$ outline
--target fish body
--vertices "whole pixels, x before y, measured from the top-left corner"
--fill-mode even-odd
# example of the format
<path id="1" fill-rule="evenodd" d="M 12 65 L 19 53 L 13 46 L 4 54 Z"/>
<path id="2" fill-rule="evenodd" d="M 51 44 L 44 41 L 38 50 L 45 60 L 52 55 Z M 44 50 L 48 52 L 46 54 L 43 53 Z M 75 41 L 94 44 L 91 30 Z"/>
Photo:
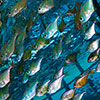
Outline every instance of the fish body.
<path id="1" fill-rule="evenodd" d="M 57 21 L 59 17 L 58 15 L 57 18 L 50 24 L 48 26 L 45 31 L 44 35 L 46 39 L 48 39 L 52 37 L 56 31 L 58 31 Z"/>
<path id="2" fill-rule="evenodd" d="M 80 76 L 82 77 L 88 74 L 88 75 L 93 74 L 94 74 L 94 70 L 96 69 L 90 69 L 92 70 L 87 70 L 83 72 Z"/>
<path id="3" fill-rule="evenodd" d="M 83 95 L 87 92 L 82 92 L 84 93 L 76 94 L 73 99 L 74 100 L 82 100 Z"/>
<path id="4" fill-rule="evenodd" d="M 92 62 L 99 58 L 99 49 L 95 50 L 97 51 L 92 52 L 88 58 L 88 62 Z"/>
<path id="5" fill-rule="evenodd" d="M 61 100 L 68 100 L 74 97 L 75 89 L 70 89 L 72 90 L 69 90 L 62 95 Z"/>
<path id="6" fill-rule="evenodd" d="M 13 39 L 12 37 L 12 40 L 3 45 L 3 47 L 1 51 L 0 52 L 1 57 L 2 61 L 5 61 L 6 60 L 14 53 L 15 49 L 15 42 L 17 35 L 17 33 L 14 37 Z"/>
<path id="7" fill-rule="evenodd" d="M 24 61 L 28 60 L 31 56 L 31 52 L 32 48 L 30 47 L 29 49 L 25 50 L 24 49 L 23 59 Z"/>
<path id="8" fill-rule="evenodd" d="M 72 53 L 74 54 L 69 54 L 66 58 L 65 62 L 67 63 L 71 63 L 76 61 L 77 57 L 77 53 Z"/>
<path id="9" fill-rule="evenodd" d="M 0 89 L 0 100 L 5 100 L 10 96 L 9 91 L 9 83 L 8 85 Z"/>
<path id="10" fill-rule="evenodd" d="M 65 76 L 63 75 L 57 79 L 49 85 L 48 92 L 49 93 L 51 94 L 54 93 L 60 89 L 61 87 L 62 78 Z"/>
<path id="11" fill-rule="evenodd" d="M 52 0 L 43 0 L 40 4 L 38 9 L 38 13 L 41 14 L 43 14 L 50 10 L 50 9 L 54 7 L 54 1 Z"/>
<path id="12" fill-rule="evenodd" d="M 36 90 L 38 82 L 35 82 L 35 84 L 32 83 L 30 84 L 29 85 L 24 92 L 22 99 L 23 100 L 31 100 L 36 94 Z"/>
<path id="13" fill-rule="evenodd" d="M 39 50 L 43 48 L 45 45 L 49 44 L 49 39 L 45 39 L 44 37 L 39 36 L 36 40 L 34 47 L 35 50 Z"/>
<path id="14" fill-rule="evenodd" d="M 63 73 L 64 66 L 57 71 L 56 72 L 54 76 L 54 79 L 57 79 L 64 74 Z"/>
<path id="15" fill-rule="evenodd" d="M 96 72 L 100 72 L 100 62 L 99 62 L 96 68 Z"/>
<path id="16" fill-rule="evenodd" d="M 85 33 L 84 39 L 87 40 L 91 39 L 94 34 L 96 33 L 95 30 L 95 21 L 92 25 Z"/>
<path id="17" fill-rule="evenodd" d="M 89 44 L 88 49 L 87 47 L 87 52 L 91 52 L 89 53 L 93 52 L 98 49 L 99 41 L 99 39 L 96 39 L 96 40 Z"/>
<path id="18" fill-rule="evenodd" d="M 74 85 L 75 88 L 80 88 L 85 85 L 87 84 L 87 79 L 89 74 L 85 74 L 87 75 L 84 75 L 77 80 L 76 81 Z"/>
<path id="19" fill-rule="evenodd" d="M 10 12 L 9 17 L 13 17 L 19 13 L 26 5 L 26 0 L 21 0 L 16 3 L 15 4 L 12 8 Z"/>
<path id="20" fill-rule="evenodd" d="M 63 19 L 63 17 L 59 26 L 58 30 L 61 32 L 63 31 L 66 25 Z"/>
<path id="21" fill-rule="evenodd" d="M 28 70 L 27 69 L 27 74 L 30 76 L 34 75 L 34 74 L 40 70 L 40 66 L 43 58 L 41 58 L 41 59 L 31 64 Z"/>
<path id="22" fill-rule="evenodd" d="M 15 46 L 16 46 L 15 49 L 16 52 L 19 60 L 21 59 L 24 53 L 24 45 L 25 33 L 23 32 L 21 33 L 19 33 L 16 39 Z"/>
<path id="23" fill-rule="evenodd" d="M 44 84 L 42 86 L 38 87 L 37 91 L 36 96 L 40 96 L 39 97 L 44 95 L 48 90 L 48 88 L 50 80 L 48 81 Z"/>
<path id="24" fill-rule="evenodd" d="M 58 42 L 59 43 L 55 45 L 53 49 L 53 58 L 55 59 L 59 58 L 62 52 L 62 39 Z"/>
<path id="25" fill-rule="evenodd" d="M 28 82 L 29 78 L 29 75 L 28 77 L 27 72 L 24 72 L 24 74 L 22 78 L 22 83 L 24 84 Z"/>
<path id="26" fill-rule="evenodd" d="M 81 23 L 84 23 L 88 21 L 94 11 L 93 1 L 91 0 L 87 0 L 81 9 L 80 14 L 80 19 Z"/>
<path id="27" fill-rule="evenodd" d="M 0 88 L 2 88 L 7 85 L 10 81 L 10 69 L 13 67 L 9 67 L 9 68 L 5 70 L 5 71 L 0 74 Z"/>
<path id="28" fill-rule="evenodd" d="M 31 15 L 27 23 L 26 24 L 26 31 L 29 32 L 32 27 L 33 23 L 32 17 L 34 13 L 34 11 L 32 11 Z"/>

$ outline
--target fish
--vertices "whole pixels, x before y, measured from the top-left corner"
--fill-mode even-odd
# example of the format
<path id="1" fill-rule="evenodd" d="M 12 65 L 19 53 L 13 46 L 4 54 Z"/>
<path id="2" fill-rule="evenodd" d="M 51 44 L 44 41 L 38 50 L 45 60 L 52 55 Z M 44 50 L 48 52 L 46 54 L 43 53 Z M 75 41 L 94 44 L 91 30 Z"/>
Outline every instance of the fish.
<path id="1" fill-rule="evenodd" d="M 81 29 L 81 28 L 83 24 L 84 23 L 80 23 L 82 22 L 78 19 L 80 19 L 80 12 L 81 12 L 78 8 L 78 12 L 77 10 L 74 22 L 75 24 L 75 29 L 77 30 Z"/>
<path id="2" fill-rule="evenodd" d="M 11 9 L 8 16 L 11 17 L 13 17 L 19 13 L 22 9 L 26 7 L 26 1 L 28 0 L 21 0 L 15 3 L 15 4 Z"/>
<path id="3" fill-rule="evenodd" d="M 65 28 L 66 24 L 63 19 L 63 17 L 61 21 L 61 22 L 58 28 L 59 31 L 62 32 L 63 32 L 64 28 Z"/>
<path id="4" fill-rule="evenodd" d="M 41 49 L 48 44 L 49 44 L 49 39 L 45 39 L 45 37 L 42 37 L 41 35 L 36 39 L 34 47 L 35 50 L 40 50 Z"/>
<path id="5" fill-rule="evenodd" d="M 74 17 L 75 21 L 74 19 L 75 27 L 75 29 L 79 30 L 81 28 L 82 24 L 80 20 L 79 21 L 80 16 L 80 12 L 81 12 L 80 8 L 82 4 L 83 3 L 80 3 L 77 1 L 73 9 L 69 10 L 67 13 L 67 15 L 71 15 L 75 14 L 75 19 Z"/>
<path id="6" fill-rule="evenodd" d="M 32 47 L 30 47 L 26 50 L 24 50 L 23 59 L 23 61 L 25 61 L 29 59 L 30 57 L 31 59 L 31 52 L 33 45 L 30 46 Z"/>
<path id="7" fill-rule="evenodd" d="M 92 52 L 88 58 L 88 61 L 89 63 L 94 61 L 98 59 L 99 57 L 99 52 L 100 48 L 99 47 L 96 51 Z"/>
<path id="8" fill-rule="evenodd" d="M 0 100 L 5 100 L 10 96 L 9 91 L 10 82 L 9 84 L 2 88 L 0 88 Z"/>
<path id="9" fill-rule="evenodd" d="M 79 9 L 81 5 L 82 4 L 77 1 L 75 4 L 75 6 L 70 10 L 68 10 L 66 14 L 68 15 L 72 15 L 77 13 L 78 10 L 81 10 Z"/>
<path id="10" fill-rule="evenodd" d="M 27 71 L 27 75 L 31 76 L 38 72 L 40 69 L 41 63 L 43 59 L 43 56 L 42 58 L 38 60 L 35 62 L 33 62 L 30 66 Z"/>
<path id="11" fill-rule="evenodd" d="M 93 1 L 91 0 L 87 0 L 84 4 L 83 6 L 82 3 L 76 2 L 75 6 L 71 11 L 70 9 L 67 13 L 67 15 L 77 14 L 75 16 L 75 28 L 79 30 L 82 26 L 83 24 L 87 22 L 90 18 L 92 14 L 95 10 L 94 6 L 93 5 Z"/>
<path id="12" fill-rule="evenodd" d="M 23 64 L 24 64 L 23 57 L 20 62 L 19 61 L 18 65 L 16 69 L 18 75 L 19 74 L 23 73 L 24 69 Z"/>
<path id="13" fill-rule="evenodd" d="M 37 80 L 34 84 L 33 82 L 29 84 L 29 85 L 25 90 L 22 97 L 22 100 L 31 100 L 36 94 L 36 90 L 38 82 Z"/>
<path id="14" fill-rule="evenodd" d="M 2 72 L 0 74 L 0 89 L 6 86 L 10 81 L 10 72 L 11 68 L 15 67 L 15 64 L 14 66 L 13 61 L 9 66 L 9 68 L 8 68 Z"/>
<path id="15" fill-rule="evenodd" d="M 29 75 L 28 77 L 27 72 L 24 72 L 24 74 L 22 78 L 22 83 L 24 84 L 28 82 L 29 78 Z"/>
<path id="16" fill-rule="evenodd" d="M 68 54 L 65 60 L 66 63 L 72 63 L 77 61 L 77 54 L 81 52 L 80 51 L 79 49 L 78 51 L 74 53 Z"/>
<path id="17" fill-rule="evenodd" d="M 61 97 L 61 100 L 68 100 L 74 97 L 75 89 L 71 89 L 66 92 L 65 91 Z"/>
<path id="18" fill-rule="evenodd" d="M 37 88 L 37 91 L 36 96 L 40 96 L 38 97 L 45 95 L 43 94 L 47 93 L 50 80 L 49 80 L 41 86 Z"/>
<path id="19" fill-rule="evenodd" d="M 91 39 L 94 34 L 96 34 L 95 29 L 95 21 L 85 33 L 84 35 L 84 39 L 87 40 Z"/>
<path id="20" fill-rule="evenodd" d="M 20 61 L 24 54 L 24 42 L 25 38 L 29 37 L 26 35 L 26 27 L 23 29 L 22 30 L 16 27 L 17 28 L 16 32 L 18 35 L 16 39 L 15 46 L 15 51 L 17 55 L 18 59 L 18 61 Z"/>
<path id="21" fill-rule="evenodd" d="M 84 23 L 88 21 L 92 14 L 95 10 L 93 5 L 93 1 L 91 0 L 87 0 L 81 9 L 80 15 L 80 19 L 81 23 Z"/>
<path id="22" fill-rule="evenodd" d="M 60 56 L 62 52 L 62 41 L 63 37 L 61 37 L 61 38 L 55 46 L 54 45 L 53 52 L 53 57 L 54 59 L 58 59 Z"/>
<path id="23" fill-rule="evenodd" d="M 96 72 L 100 72 L 100 61 L 96 67 Z"/>
<path id="24" fill-rule="evenodd" d="M 45 31 L 44 36 L 46 39 L 50 39 L 55 33 L 56 32 L 58 31 L 57 21 L 59 17 L 58 15 L 57 18 L 52 22 L 48 25 Z"/>
<path id="25" fill-rule="evenodd" d="M 58 70 L 56 72 L 54 76 L 54 79 L 57 79 L 63 75 L 63 72 L 64 66 L 62 67 Z"/>
<path id="26" fill-rule="evenodd" d="M 48 88 L 48 92 L 46 92 L 50 94 L 54 93 L 60 89 L 61 87 L 62 78 L 65 76 L 63 75 L 57 79 L 50 84 Z"/>
<path id="27" fill-rule="evenodd" d="M 15 34 L 14 38 L 13 36 L 12 39 L 10 41 L 3 45 L 3 47 L 0 52 L 0 55 L 2 60 L 0 61 L 5 61 L 6 60 L 14 53 L 15 49 L 15 44 L 16 38 L 18 34 Z"/>
<path id="28" fill-rule="evenodd" d="M 95 40 L 89 44 L 87 48 L 87 52 L 91 52 L 89 53 L 93 52 L 98 49 L 99 43 L 99 41 L 100 39 L 97 39 Z"/>
<path id="29" fill-rule="evenodd" d="M 38 14 L 43 14 L 47 12 L 52 8 L 54 7 L 54 1 L 52 0 L 42 0 L 42 1 L 39 6 L 38 9 Z"/>
<path id="30" fill-rule="evenodd" d="M 31 30 L 33 23 L 32 17 L 34 13 L 34 10 L 32 10 L 30 17 L 26 24 L 26 32 L 29 32 Z"/>
<path id="31" fill-rule="evenodd" d="M 80 88 L 88 83 L 87 82 L 87 81 L 89 74 L 85 74 L 87 75 L 83 75 L 82 77 L 78 78 L 74 84 L 74 88 Z"/>
<path id="32" fill-rule="evenodd" d="M 81 77 L 82 77 L 87 74 L 90 75 L 90 74 L 94 74 L 95 69 L 93 68 L 94 69 L 87 70 L 83 72 L 80 76 Z"/>
<path id="33" fill-rule="evenodd" d="M 83 95 L 87 92 L 83 92 L 83 93 L 76 94 L 73 99 L 74 100 L 82 100 Z"/>

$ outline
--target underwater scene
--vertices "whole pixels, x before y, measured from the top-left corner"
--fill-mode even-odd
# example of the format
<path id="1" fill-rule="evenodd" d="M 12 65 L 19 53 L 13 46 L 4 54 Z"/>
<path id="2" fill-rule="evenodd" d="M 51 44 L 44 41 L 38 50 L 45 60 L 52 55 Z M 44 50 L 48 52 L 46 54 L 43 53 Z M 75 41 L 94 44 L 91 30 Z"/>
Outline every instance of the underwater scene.
<path id="1" fill-rule="evenodd" d="M 100 59 L 99 61 L 100 53 L 100 0 L 0 0 L 0 100 L 100 100 Z"/>

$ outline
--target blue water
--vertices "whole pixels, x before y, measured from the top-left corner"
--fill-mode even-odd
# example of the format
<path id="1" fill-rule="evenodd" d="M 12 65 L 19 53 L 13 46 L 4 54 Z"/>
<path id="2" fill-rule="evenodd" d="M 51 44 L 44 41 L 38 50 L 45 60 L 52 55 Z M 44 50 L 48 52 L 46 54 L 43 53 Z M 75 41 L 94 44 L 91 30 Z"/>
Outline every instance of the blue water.
<path id="1" fill-rule="evenodd" d="M 92 36 L 94 37 L 86 42 L 83 37 L 85 37 L 80 32 L 80 30 L 75 30 L 74 25 L 74 15 L 69 15 L 71 16 L 65 15 L 64 20 L 66 24 L 64 31 L 62 32 L 57 31 L 54 35 L 50 40 L 50 45 L 43 48 L 36 53 L 34 49 L 32 51 L 32 57 L 26 61 L 24 63 L 24 70 L 22 74 L 18 75 L 16 72 L 16 68 L 12 68 L 11 71 L 11 85 L 9 89 L 11 100 L 22 100 L 22 96 L 27 86 L 30 82 L 34 82 L 39 79 L 42 85 L 43 84 L 54 76 L 55 72 L 63 66 L 65 62 L 65 59 L 69 52 L 73 53 L 79 49 L 80 49 L 80 53 L 77 56 L 77 63 L 75 62 L 76 63 L 67 64 L 64 68 L 64 73 L 69 73 L 63 78 L 62 83 L 62 88 L 55 93 L 53 94 L 47 94 L 47 92 L 44 96 L 40 97 L 36 97 L 36 96 L 31 100 L 60 100 L 61 96 L 65 91 L 73 88 L 73 85 L 77 77 L 84 71 L 88 69 L 95 68 L 100 60 L 98 58 L 95 62 L 89 63 L 87 62 L 88 56 L 91 54 L 86 52 L 86 49 L 89 43 L 99 37 L 99 35 Z M 0 20 L 2 21 L 2 27 L 0 27 L 0 46 L 2 49 L 3 44 L 7 43 L 10 40 L 13 33 L 13 26 L 16 24 L 18 28 L 23 29 L 24 29 L 27 20 L 30 16 L 32 8 L 33 10 L 34 8 L 35 12 L 33 16 L 33 20 L 36 16 L 39 16 L 37 12 L 38 7 L 42 0 L 27 0 L 27 7 L 26 7 L 19 12 L 16 16 L 11 18 L 9 17 L 8 16 L 10 10 L 16 2 L 20 0 L 1 0 L 2 2 L 0 6 L 0 10 L 1 16 Z M 57 16 L 60 11 L 60 15 L 64 15 L 68 10 L 73 8 L 77 0 L 54 0 L 55 7 L 50 10 L 43 15 L 39 17 L 39 19 L 35 21 L 34 22 L 30 31 L 26 33 L 29 37 L 25 39 L 24 44 L 25 49 L 29 48 L 31 44 L 35 45 L 35 40 L 40 36 L 41 32 L 45 31 L 45 27 L 47 27 Z M 88 83 L 84 86 L 82 88 L 76 89 L 76 90 L 75 94 L 80 93 L 86 91 L 86 93 L 83 98 L 82 100 L 100 100 L 100 73 L 94 73 L 93 76 L 88 79 Z M 30 77 L 28 82 L 25 84 L 22 83 L 22 78 L 24 73 L 27 69 L 29 64 L 35 59 L 37 59 L 43 56 L 44 55 L 45 55 L 43 60 L 41 64 L 41 70 L 31 77 Z M 65 43 L 63 39 L 62 44 L 63 51 L 58 59 L 56 59 L 56 60 L 52 58 L 52 53 L 54 45 L 57 43 L 63 33 L 66 36 L 71 35 L 72 37 L 72 42 L 67 45 Z M 14 61 L 18 67 L 19 62 L 15 52 L 11 57 L 0 66 L 0 71 L 2 71 L 8 68 L 8 64 L 12 61 Z M 98 33 L 100 33 L 100 28 L 96 25 L 95 24 L 95 28 Z M 61 18 L 59 18 L 58 21 L 58 25 L 60 24 Z M 80 0 L 83 4 L 86 0 Z M 94 11 L 93 16 L 97 16 L 95 12 Z M 93 23 L 89 20 L 89 24 Z M 100 2 L 100 0 L 97 1 Z"/>

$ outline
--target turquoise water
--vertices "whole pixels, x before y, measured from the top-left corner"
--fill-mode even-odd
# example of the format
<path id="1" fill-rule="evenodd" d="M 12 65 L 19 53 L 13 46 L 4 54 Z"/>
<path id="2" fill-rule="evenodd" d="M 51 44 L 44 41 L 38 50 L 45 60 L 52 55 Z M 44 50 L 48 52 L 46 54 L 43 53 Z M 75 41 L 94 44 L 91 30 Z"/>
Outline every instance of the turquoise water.
<path id="1" fill-rule="evenodd" d="M 24 41 L 24 50 L 26 50 L 30 48 L 32 44 L 35 45 L 36 40 L 40 35 L 43 31 L 44 32 L 46 27 L 57 18 L 58 14 L 60 16 L 57 23 L 59 27 L 62 18 L 61 15 L 65 15 L 63 19 L 66 25 L 63 31 L 62 32 L 58 31 L 50 38 L 50 43 L 38 51 L 37 51 L 33 48 L 32 47 L 31 53 L 31 57 L 27 60 L 22 63 L 23 65 L 23 70 L 21 74 L 18 74 L 18 70 L 17 69 L 20 63 L 22 62 L 20 56 L 16 55 L 16 50 L 5 62 L 4 60 L 0 66 L 0 69 L 1 73 L 8 68 L 9 68 L 9 64 L 13 61 L 16 66 L 16 67 L 12 68 L 10 74 L 10 82 L 11 84 L 9 88 L 9 92 L 10 96 L 8 99 L 13 100 L 22 100 L 23 93 L 24 93 L 30 83 L 34 83 L 34 82 L 38 81 L 40 85 L 43 84 L 49 80 L 52 80 L 56 71 L 60 69 L 63 65 L 64 67 L 64 73 L 67 73 L 62 80 L 62 85 L 60 89 L 56 92 L 52 94 L 47 93 L 40 97 L 35 96 L 35 97 L 30 100 L 61 100 L 61 97 L 64 92 L 70 89 L 74 88 L 74 84 L 79 75 L 83 72 L 89 69 L 96 68 L 97 65 L 99 61 L 99 59 L 93 62 L 89 63 L 88 62 L 87 60 L 90 54 L 86 50 L 89 43 L 96 39 L 100 36 L 100 32 L 100 28 L 98 24 L 99 18 L 95 11 L 92 15 L 92 16 L 96 18 L 97 20 L 95 27 L 96 32 L 98 32 L 99 34 L 95 34 L 92 38 L 92 39 L 85 41 L 84 38 L 84 33 L 81 33 L 81 30 L 76 30 L 74 26 L 74 15 L 67 15 L 66 12 L 74 7 L 77 0 L 54 0 L 54 7 L 44 14 L 40 16 L 37 10 L 42 0 L 30 0 L 26 2 L 27 6 L 20 11 L 16 16 L 12 17 L 8 17 L 10 10 L 18 0 L 1 0 L 0 7 L 0 13 L 1 15 L 0 20 L 2 24 L 0 28 L 0 46 L 2 51 L 3 44 L 5 44 L 12 39 L 12 34 L 16 32 L 17 28 L 21 29 L 19 30 L 24 30 L 28 19 L 29 19 L 32 10 L 34 10 L 34 15 L 33 13 L 32 18 L 33 22 L 32 27 L 29 32 L 26 32 L 27 36 Z M 100 73 L 95 72 L 91 78 L 90 76 L 86 85 L 80 88 L 76 89 L 75 94 L 79 93 L 86 92 L 83 97 L 82 100 L 100 100 Z M 37 61 L 39 58 L 43 57 L 43 59 L 41 63 L 40 70 L 32 76 L 28 78 L 28 83 L 27 81 L 24 85 L 22 81 L 25 72 L 26 72 L 29 67 L 29 66 L 33 61 Z M 62 41 L 62 52 L 59 58 L 54 60 L 52 54 L 54 46 L 58 43 L 62 35 L 64 35 L 64 39 Z M 77 62 L 66 64 L 65 63 L 66 56 L 71 52 L 71 53 L 78 52 L 76 51 L 80 49 L 80 51 L 77 55 Z M 66 45 L 65 43 L 67 35 L 72 37 L 72 41 Z M 91 20 L 89 20 L 89 25 L 94 22 Z M 84 4 L 86 0 L 81 0 L 83 4 Z M 15 30 L 14 30 L 13 26 L 16 26 Z M 100 1 L 98 0 L 97 1 L 100 3 Z"/>

